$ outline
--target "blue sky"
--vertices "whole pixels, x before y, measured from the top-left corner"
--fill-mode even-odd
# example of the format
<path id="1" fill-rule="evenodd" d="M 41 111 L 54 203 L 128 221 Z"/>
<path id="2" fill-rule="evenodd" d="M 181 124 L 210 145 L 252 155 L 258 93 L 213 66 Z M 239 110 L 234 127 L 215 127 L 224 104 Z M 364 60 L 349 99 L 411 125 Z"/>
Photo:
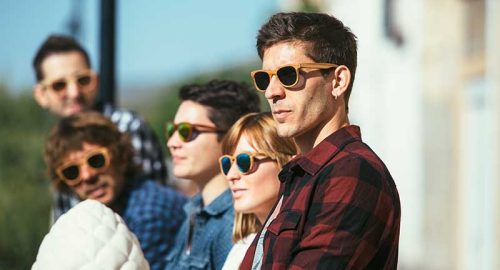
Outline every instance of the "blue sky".
<path id="1" fill-rule="evenodd" d="M 176 1 L 160 0 L 146 1 L 117 1 L 117 84 L 120 89 L 141 86 L 152 87 L 181 79 L 189 74 L 232 65 L 244 61 L 258 59 L 254 47 L 256 34 L 260 26 L 268 17 L 279 9 L 277 0 L 262 0 L 242 1 L 220 0 L 207 1 L 183 0 Z M 80 1 L 80 12 L 83 24 L 80 41 L 90 53 L 94 68 L 98 68 L 99 16 L 99 0 L 54 0 L 50 1 L 32 0 L 0 0 L 0 35 L 3 39 L 0 43 L 0 82 L 6 84 L 11 91 L 16 92 L 29 89 L 35 80 L 31 66 L 32 58 L 37 48 L 50 33 L 68 33 L 67 24 L 74 6 L 74 1 Z"/>

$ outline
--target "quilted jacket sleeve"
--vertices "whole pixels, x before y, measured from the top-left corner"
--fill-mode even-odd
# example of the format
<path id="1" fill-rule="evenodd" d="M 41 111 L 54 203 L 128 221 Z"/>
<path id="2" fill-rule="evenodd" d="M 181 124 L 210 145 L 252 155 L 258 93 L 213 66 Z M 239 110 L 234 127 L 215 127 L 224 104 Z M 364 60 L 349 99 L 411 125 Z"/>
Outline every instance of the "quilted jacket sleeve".
<path id="1" fill-rule="evenodd" d="M 31 270 L 54 269 L 92 269 L 96 270 L 105 269 L 149 270 L 149 265 L 144 257 L 138 241 L 134 234 L 130 232 L 120 216 L 99 202 L 90 199 L 80 203 L 58 219 L 41 243 L 36 260 Z"/>

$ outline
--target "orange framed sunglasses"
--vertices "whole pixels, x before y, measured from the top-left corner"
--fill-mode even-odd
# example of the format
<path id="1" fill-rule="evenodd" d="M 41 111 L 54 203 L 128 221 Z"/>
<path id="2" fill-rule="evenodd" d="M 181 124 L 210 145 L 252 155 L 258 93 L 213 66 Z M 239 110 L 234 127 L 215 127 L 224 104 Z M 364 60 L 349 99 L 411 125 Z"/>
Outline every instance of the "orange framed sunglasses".
<path id="1" fill-rule="evenodd" d="M 339 66 L 339 65 L 328 63 L 303 63 L 299 64 L 295 64 L 285 65 L 279 67 L 275 70 L 263 70 L 263 69 L 252 71 L 251 75 L 256 89 L 261 92 L 265 92 L 269 85 L 273 75 L 276 75 L 279 81 L 283 86 L 288 87 L 293 87 L 298 83 L 299 79 L 299 70 L 303 68 L 326 69 L 335 68 Z"/>
<path id="2" fill-rule="evenodd" d="M 95 72 L 91 70 L 86 70 L 75 74 L 60 78 L 49 80 L 44 80 L 39 83 L 44 88 L 52 91 L 60 95 L 64 94 L 71 82 L 75 84 L 83 89 L 83 91 L 88 91 L 96 87 L 97 80 L 97 76 Z"/>
<path id="3" fill-rule="evenodd" d="M 221 171 L 224 175 L 227 175 L 233 164 L 235 162 L 238 167 L 239 171 L 243 174 L 247 174 L 251 173 L 254 167 L 255 162 L 259 162 L 267 160 L 275 160 L 264 153 L 254 152 L 242 152 L 234 156 L 228 155 L 224 155 L 219 158 L 219 163 Z M 259 156 L 264 156 L 264 158 L 256 158 Z"/>
<path id="4" fill-rule="evenodd" d="M 96 172 L 100 172 L 104 171 L 109 167 L 110 163 L 110 155 L 108 150 L 105 147 L 97 149 L 88 152 L 80 159 L 76 161 L 70 161 L 62 164 L 56 169 L 56 173 L 59 178 L 69 186 L 73 186 L 78 185 L 81 181 L 81 168 L 85 165 L 93 171 Z"/>

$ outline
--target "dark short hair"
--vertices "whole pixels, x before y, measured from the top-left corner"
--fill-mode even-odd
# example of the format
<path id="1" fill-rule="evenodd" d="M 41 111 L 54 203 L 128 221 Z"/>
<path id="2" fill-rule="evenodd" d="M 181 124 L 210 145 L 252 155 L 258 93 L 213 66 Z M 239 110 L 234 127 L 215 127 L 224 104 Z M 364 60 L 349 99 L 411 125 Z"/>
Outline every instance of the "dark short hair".
<path id="1" fill-rule="evenodd" d="M 347 66 L 351 73 L 351 81 L 345 94 L 346 110 L 349 109 L 347 105 L 354 81 L 357 64 L 357 45 L 356 36 L 341 21 L 330 15 L 319 13 L 292 12 L 288 13 L 278 13 L 272 16 L 267 23 L 262 26 L 258 33 L 256 46 L 261 60 L 264 55 L 264 51 L 276 44 L 283 42 L 294 42 L 299 41 L 311 45 L 306 47 L 306 55 L 317 62 L 339 64 Z"/>
<path id="2" fill-rule="evenodd" d="M 181 101 L 192 101 L 208 107 L 209 111 L 209 119 L 220 129 L 226 131 L 241 117 L 248 113 L 260 111 L 260 102 L 259 97 L 256 92 L 245 83 L 226 80 L 213 80 L 205 84 L 192 84 L 181 87 L 179 94 Z M 222 140 L 223 134 L 220 134 L 218 139 Z"/>
<path id="3" fill-rule="evenodd" d="M 33 62 L 33 68 L 34 68 L 37 81 L 43 80 L 44 76 L 42 71 L 41 66 L 44 60 L 51 55 L 59 53 L 78 52 L 82 54 L 88 67 L 91 68 L 91 63 L 88 55 L 84 48 L 73 38 L 69 36 L 59 35 L 50 35 L 42 44 L 35 55 Z"/>
<path id="4" fill-rule="evenodd" d="M 101 146 L 107 148 L 111 156 L 111 166 L 123 169 L 126 179 L 135 177 L 141 170 L 133 163 L 133 156 L 134 150 L 132 144 L 128 135 L 119 131 L 115 124 L 98 112 L 82 112 L 61 119 L 51 131 L 48 139 L 45 145 L 44 157 L 48 170 L 49 174 L 56 189 L 60 191 L 69 191 L 69 187 L 59 178 L 56 172 L 57 167 L 64 162 L 64 158 L 69 152 L 81 150 L 84 143 L 89 143 Z"/>

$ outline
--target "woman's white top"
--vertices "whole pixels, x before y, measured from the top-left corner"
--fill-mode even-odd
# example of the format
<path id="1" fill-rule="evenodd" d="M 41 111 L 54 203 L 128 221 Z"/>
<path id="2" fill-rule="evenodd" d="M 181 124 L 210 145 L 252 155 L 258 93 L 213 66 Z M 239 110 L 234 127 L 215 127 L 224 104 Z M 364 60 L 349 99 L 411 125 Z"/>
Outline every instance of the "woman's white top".
<path id="1" fill-rule="evenodd" d="M 253 241 L 257 233 L 253 233 L 235 243 L 230 251 L 222 268 L 222 270 L 237 270 L 239 267 L 245 255 L 247 250 Z"/>

